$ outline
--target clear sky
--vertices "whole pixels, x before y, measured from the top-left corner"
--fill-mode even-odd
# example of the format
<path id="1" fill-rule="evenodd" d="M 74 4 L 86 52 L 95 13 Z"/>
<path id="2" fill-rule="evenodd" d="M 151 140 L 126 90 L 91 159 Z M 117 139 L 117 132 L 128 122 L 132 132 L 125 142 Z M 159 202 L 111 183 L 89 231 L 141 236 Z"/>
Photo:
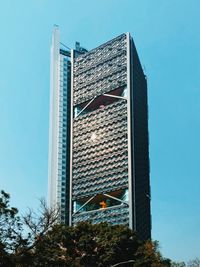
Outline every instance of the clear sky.
<path id="1" fill-rule="evenodd" d="M 59 24 L 62 42 L 70 47 L 74 46 L 75 41 L 80 41 L 83 46 L 90 49 L 124 32 L 130 31 L 136 44 L 142 64 L 148 77 L 150 146 L 153 238 L 159 240 L 163 254 L 175 260 L 188 260 L 200 255 L 200 94 L 200 0 L 194 0 L 56 0 L 8 0 L 0 2 L 0 33 L 1 37 L 0 46 L 0 187 L 10 193 L 12 197 L 12 204 L 17 206 L 23 213 L 27 207 L 37 207 L 39 198 L 47 195 L 48 145 L 49 98 L 50 45 L 53 24 Z"/>

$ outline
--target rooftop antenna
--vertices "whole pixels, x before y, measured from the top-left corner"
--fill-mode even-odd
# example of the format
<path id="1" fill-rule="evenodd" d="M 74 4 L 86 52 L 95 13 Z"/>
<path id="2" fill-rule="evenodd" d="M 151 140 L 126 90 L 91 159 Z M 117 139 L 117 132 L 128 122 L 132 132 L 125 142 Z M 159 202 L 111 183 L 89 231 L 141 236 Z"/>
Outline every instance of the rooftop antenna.
<path id="1" fill-rule="evenodd" d="M 71 50 L 71 48 L 70 48 L 61 42 L 60 43 L 60 44 L 69 50 Z"/>
<path id="2" fill-rule="evenodd" d="M 75 49 L 78 51 L 80 51 L 80 42 L 77 42 L 76 40 L 75 45 Z"/>

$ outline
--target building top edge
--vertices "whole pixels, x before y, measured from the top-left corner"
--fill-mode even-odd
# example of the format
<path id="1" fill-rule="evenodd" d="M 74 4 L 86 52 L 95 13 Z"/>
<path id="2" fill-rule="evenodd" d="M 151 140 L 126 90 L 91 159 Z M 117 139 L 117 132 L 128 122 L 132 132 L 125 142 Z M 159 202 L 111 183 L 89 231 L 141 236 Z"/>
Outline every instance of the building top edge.
<path id="1" fill-rule="evenodd" d="M 70 57 L 71 56 L 71 52 L 60 48 L 60 54 L 62 54 L 62 55 Z"/>
<path id="2" fill-rule="evenodd" d="M 123 34 L 116 36 L 118 37 L 113 38 L 110 40 L 92 49 L 85 53 L 78 56 L 77 58 L 82 58 L 86 57 L 91 54 L 95 52 L 95 50 L 100 49 L 103 47 L 108 45 L 113 42 L 118 40 L 119 39 L 123 38 L 123 37 L 125 38 L 126 37 L 126 33 L 123 33 Z"/>

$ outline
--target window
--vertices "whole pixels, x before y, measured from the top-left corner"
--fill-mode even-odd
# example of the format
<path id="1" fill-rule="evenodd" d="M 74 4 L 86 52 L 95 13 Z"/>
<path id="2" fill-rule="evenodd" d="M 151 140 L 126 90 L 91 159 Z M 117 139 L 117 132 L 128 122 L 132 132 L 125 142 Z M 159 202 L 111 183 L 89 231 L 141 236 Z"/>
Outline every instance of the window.
<path id="1" fill-rule="evenodd" d="M 126 97 L 127 95 L 127 87 L 120 87 L 116 89 L 105 94 L 104 96 L 104 94 L 97 97 L 90 103 L 91 100 L 85 102 L 81 104 L 76 106 L 74 109 L 74 116 L 77 117 L 77 116 L 81 111 L 81 115 L 83 115 L 96 110 L 99 109 L 104 109 L 106 105 L 107 106 L 111 104 L 120 100 L 120 97 Z"/>
<path id="2" fill-rule="evenodd" d="M 84 212 L 88 211 L 105 209 L 111 207 L 120 205 L 125 204 L 128 202 L 128 189 L 124 189 L 120 190 L 106 193 L 104 194 L 100 194 L 96 196 L 90 201 L 88 203 L 86 202 L 90 199 L 88 198 L 86 198 L 78 200 L 73 202 L 73 212 L 76 212 L 79 208 L 80 210 L 80 212 Z M 84 204 L 87 203 L 86 205 Z"/>

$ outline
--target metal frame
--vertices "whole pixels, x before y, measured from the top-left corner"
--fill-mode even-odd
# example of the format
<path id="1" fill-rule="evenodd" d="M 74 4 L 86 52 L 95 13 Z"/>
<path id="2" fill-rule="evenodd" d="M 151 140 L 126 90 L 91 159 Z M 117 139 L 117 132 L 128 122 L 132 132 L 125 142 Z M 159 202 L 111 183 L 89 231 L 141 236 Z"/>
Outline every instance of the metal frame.
<path id="1" fill-rule="evenodd" d="M 80 210 L 84 207 L 95 198 L 98 194 L 97 194 L 93 196 L 82 205 L 76 212 L 72 213 L 72 216 L 76 215 Z M 121 203 L 126 205 L 129 206 L 129 203 L 118 198 L 117 198 L 105 193 L 100 194 L 103 195 L 107 197 L 118 201 L 121 202 Z M 112 206 L 108 207 L 103 209 L 113 208 L 112 207 Z M 98 210 L 94 210 L 97 211 L 101 211 L 101 209 L 96 209 Z M 87 213 L 87 211 L 84 211 L 84 213 Z M 89 210 L 88 212 L 90 212 Z"/>
<path id="2" fill-rule="evenodd" d="M 71 53 L 71 121 L 70 130 L 71 134 L 70 139 L 70 179 L 69 188 L 70 186 L 69 195 L 69 226 L 73 225 L 72 224 L 72 173 L 73 155 L 73 79 L 74 57 L 74 51 L 72 48 Z"/>
<path id="3" fill-rule="evenodd" d="M 132 143 L 131 124 L 131 75 L 130 70 L 131 66 L 130 61 L 130 33 L 126 33 L 127 47 L 127 88 L 128 92 L 127 101 L 127 117 L 128 137 L 128 181 L 129 187 L 128 185 L 129 193 L 129 228 L 132 229 L 136 230 L 135 219 L 134 217 L 134 227 L 133 224 L 133 194 L 132 173 L 132 162 L 133 162 L 132 158 L 133 156 L 131 152 Z"/>
<path id="4" fill-rule="evenodd" d="M 127 97 L 117 96 L 105 93 L 102 95 L 109 97 L 118 98 L 119 99 L 123 99 L 127 100 Z"/>
<path id="5" fill-rule="evenodd" d="M 89 101 L 83 109 L 79 112 L 75 118 L 77 118 L 89 105 L 93 102 L 96 97 L 93 98 L 93 99 Z"/>
<path id="6" fill-rule="evenodd" d="M 92 197 L 83 204 L 77 211 L 72 214 L 72 216 L 79 212 L 84 206 L 85 206 L 92 200 L 97 196 L 95 195 Z"/>
<path id="7" fill-rule="evenodd" d="M 116 200 L 120 202 L 129 206 L 129 203 L 118 198 L 117 198 L 105 193 L 103 193 L 103 195 L 115 200 Z"/>
<path id="8" fill-rule="evenodd" d="M 137 231 L 137 218 L 136 213 L 137 215 L 136 208 L 136 184 L 135 179 L 136 181 L 135 172 L 135 156 L 133 152 L 132 157 L 132 171 L 133 169 L 132 178 L 133 183 L 132 186 L 133 197 L 134 213 L 134 230 Z M 134 133 L 132 133 L 132 151 L 135 151 L 134 146 Z M 134 39 L 130 38 L 131 48 L 130 46 L 130 50 L 131 52 L 133 41 L 133 40 Z M 134 129 L 134 112 L 133 114 L 132 125 L 132 129 Z M 131 86 L 132 90 L 134 90 L 133 83 L 133 77 L 131 81 Z M 130 67 L 130 71 L 133 71 L 134 66 L 132 62 L 132 70 L 131 68 L 131 64 Z M 134 101 L 132 101 L 132 107 L 134 107 Z M 133 54 L 131 58 L 133 61 Z"/>
<path id="9" fill-rule="evenodd" d="M 98 96 L 96 97 L 95 97 L 89 101 L 86 105 L 75 117 L 76 119 L 91 103 L 98 97 L 100 97 Z M 118 96 L 112 95 L 105 93 L 101 95 L 100 96 L 104 96 L 114 98 L 122 99 L 127 100 L 127 97 Z"/>
<path id="10" fill-rule="evenodd" d="M 98 212 L 102 212 L 102 211 L 115 209 L 121 207 L 122 207 L 123 204 L 119 204 L 121 205 L 117 205 L 109 207 L 103 209 L 103 208 L 98 209 L 89 211 L 83 211 L 82 213 L 76 214 L 79 215 L 83 215 L 92 213 L 96 212 L 94 213 Z"/>

